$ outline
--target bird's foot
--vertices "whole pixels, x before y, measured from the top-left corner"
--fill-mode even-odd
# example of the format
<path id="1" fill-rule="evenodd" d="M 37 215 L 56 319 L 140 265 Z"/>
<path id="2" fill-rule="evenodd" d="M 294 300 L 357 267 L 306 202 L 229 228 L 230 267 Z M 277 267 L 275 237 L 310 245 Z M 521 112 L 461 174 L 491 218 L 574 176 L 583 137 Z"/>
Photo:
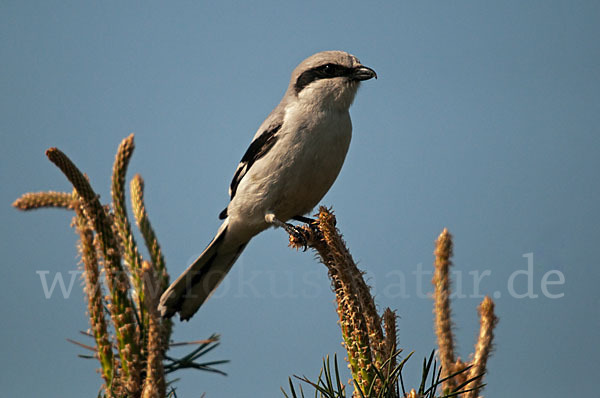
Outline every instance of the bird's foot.
<path id="1" fill-rule="evenodd" d="M 308 247 L 308 240 L 306 236 L 308 231 L 304 228 L 299 226 L 292 225 L 294 224 L 285 223 L 284 229 L 289 235 L 290 244 L 297 248 L 303 247 L 303 251 L 306 251 Z"/>
<path id="2" fill-rule="evenodd" d="M 307 234 L 310 232 L 305 228 L 288 223 L 286 223 L 276 218 L 274 214 L 267 214 L 264 219 L 269 223 L 282 228 L 289 234 L 290 238 L 290 244 L 297 248 L 302 247 L 305 252 L 308 246 L 308 241 Z M 306 222 L 303 220 L 299 220 L 295 217 L 293 218 L 299 221 Z M 311 220 L 307 218 L 301 217 L 306 220 Z"/>

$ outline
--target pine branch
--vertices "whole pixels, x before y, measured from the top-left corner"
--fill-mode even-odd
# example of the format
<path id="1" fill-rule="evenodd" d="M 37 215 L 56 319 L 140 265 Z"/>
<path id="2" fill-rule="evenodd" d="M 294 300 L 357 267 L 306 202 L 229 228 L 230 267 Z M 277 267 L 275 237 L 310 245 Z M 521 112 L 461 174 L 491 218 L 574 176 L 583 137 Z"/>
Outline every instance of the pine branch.
<path id="1" fill-rule="evenodd" d="M 20 210 L 27 211 L 42 208 L 55 208 L 74 209 L 76 205 L 73 194 L 65 192 L 46 191 L 48 192 L 35 192 L 23 194 L 21 197 L 14 201 L 12 205 Z"/>
<path id="2" fill-rule="evenodd" d="M 135 391 L 139 385 L 138 361 L 140 360 L 139 335 L 135 321 L 134 306 L 128 295 L 130 286 L 127 275 L 122 266 L 118 243 L 114 235 L 110 221 L 96 194 L 85 177 L 66 155 L 57 148 L 51 148 L 46 151 L 47 156 L 63 173 L 73 185 L 83 205 L 84 213 L 98 235 L 103 256 L 107 282 L 111 293 L 111 303 L 109 307 L 117 338 L 119 354 L 122 359 L 122 369 L 125 377 L 127 388 L 131 391 Z"/>

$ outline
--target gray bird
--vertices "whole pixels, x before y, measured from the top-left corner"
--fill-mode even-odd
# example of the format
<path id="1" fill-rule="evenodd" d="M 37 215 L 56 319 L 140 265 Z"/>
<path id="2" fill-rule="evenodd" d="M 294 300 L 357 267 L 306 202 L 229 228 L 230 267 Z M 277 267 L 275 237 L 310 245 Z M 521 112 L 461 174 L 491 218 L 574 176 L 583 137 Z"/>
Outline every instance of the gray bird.
<path id="1" fill-rule="evenodd" d="M 182 321 L 191 318 L 224 278 L 253 236 L 272 226 L 283 227 L 289 232 L 294 232 L 294 227 L 286 222 L 291 219 L 305 221 L 304 215 L 310 212 L 329 190 L 340 172 L 350 143 L 352 128 L 349 110 L 361 81 L 377 77 L 374 70 L 361 64 L 357 57 L 342 51 L 324 51 L 313 55 L 301 62 L 293 71 L 288 88 L 282 100 L 261 125 L 235 172 L 229 191 L 231 201 L 218 217 L 224 220 L 216 235 L 203 252 L 161 296 L 159 310 L 163 317 L 170 317 L 179 312 Z"/>

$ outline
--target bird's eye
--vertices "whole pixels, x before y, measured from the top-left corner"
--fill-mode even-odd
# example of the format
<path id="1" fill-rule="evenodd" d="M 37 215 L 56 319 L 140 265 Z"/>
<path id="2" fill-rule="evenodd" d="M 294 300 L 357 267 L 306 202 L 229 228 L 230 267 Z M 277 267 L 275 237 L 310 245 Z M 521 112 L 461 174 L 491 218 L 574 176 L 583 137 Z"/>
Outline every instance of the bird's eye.
<path id="1" fill-rule="evenodd" d="M 334 64 L 327 64 L 322 67 L 322 72 L 326 75 L 332 75 L 334 74 L 336 69 Z"/>

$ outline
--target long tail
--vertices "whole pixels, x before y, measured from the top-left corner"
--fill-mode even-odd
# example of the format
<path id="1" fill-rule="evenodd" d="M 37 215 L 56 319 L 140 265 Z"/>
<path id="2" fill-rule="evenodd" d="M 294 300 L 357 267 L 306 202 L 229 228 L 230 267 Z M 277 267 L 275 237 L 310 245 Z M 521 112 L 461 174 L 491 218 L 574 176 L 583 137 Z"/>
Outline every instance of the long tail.
<path id="1" fill-rule="evenodd" d="M 162 317 L 171 318 L 175 313 L 179 312 L 181 320 L 186 320 L 192 317 L 199 308 L 217 287 L 231 268 L 249 241 L 241 242 L 233 236 L 228 236 L 228 219 L 226 219 L 213 239 L 203 252 L 169 287 L 162 295 L 158 308 Z"/>

